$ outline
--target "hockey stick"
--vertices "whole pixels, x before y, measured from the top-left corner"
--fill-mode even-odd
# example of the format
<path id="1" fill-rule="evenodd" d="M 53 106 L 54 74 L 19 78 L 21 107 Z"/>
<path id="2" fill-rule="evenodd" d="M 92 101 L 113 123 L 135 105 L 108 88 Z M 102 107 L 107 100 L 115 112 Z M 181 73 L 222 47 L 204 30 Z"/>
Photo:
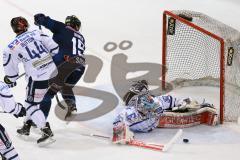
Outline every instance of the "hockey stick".
<path id="1" fill-rule="evenodd" d="M 100 135 L 101 134 L 88 133 L 90 134 L 85 133 L 81 133 L 79 134 L 83 136 L 94 137 L 98 138 L 109 139 L 110 141 L 111 137 L 110 136 Z"/>
<path id="2" fill-rule="evenodd" d="M 169 148 L 182 136 L 183 132 L 182 128 L 181 130 L 180 128 L 178 131 L 166 145 L 164 145 L 163 149 L 161 150 L 165 152 L 168 151 Z"/>
<path id="3" fill-rule="evenodd" d="M 133 146 L 142 147 L 147 149 L 151 149 L 165 152 L 169 150 L 169 147 L 170 149 L 172 145 L 181 137 L 183 132 L 182 129 L 179 129 L 175 135 L 171 138 L 167 144 L 161 144 L 149 143 L 145 143 L 141 141 L 135 140 L 131 140 L 128 144 Z"/>
<path id="4" fill-rule="evenodd" d="M 160 151 L 162 151 L 162 149 L 164 145 L 160 144 L 154 144 L 146 143 L 142 141 L 134 139 L 126 143 L 126 145 L 130 145 L 132 146 L 139 147 L 147 149 L 155 150 Z M 90 134 L 81 133 L 81 135 L 90 137 L 103 138 L 109 140 L 111 140 L 111 137 L 97 134 L 90 133 Z"/>
<path id="5" fill-rule="evenodd" d="M 9 112 L 1 111 L 0 112 L 1 113 L 7 113 Z"/>
<path id="6" fill-rule="evenodd" d="M 152 143 L 148 143 L 138 140 L 134 139 L 129 141 L 127 144 L 127 145 L 136 146 L 134 147 L 139 147 L 143 148 L 148 149 L 159 151 L 163 151 L 164 152 L 168 151 L 175 142 L 180 138 L 183 133 L 182 129 L 179 129 L 175 135 L 169 140 L 167 144 L 160 144 Z M 91 133 L 89 134 L 83 133 L 79 133 L 83 136 L 93 137 L 106 139 L 110 140 L 111 138 L 111 137 L 103 135 Z"/>
<path id="7" fill-rule="evenodd" d="M 148 149 L 160 151 L 163 151 L 164 145 L 162 144 L 155 144 L 145 143 L 145 142 L 134 139 L 132 140 L 130 140 L 127 144 L 129 145 L 143 148 Z"/>
<path id="8" fill-rule="evenodd" d="M 23 73 L 20 75 L 19 75 L 17 79 L 19 79 L 27 74 L 25 72 Z"/>

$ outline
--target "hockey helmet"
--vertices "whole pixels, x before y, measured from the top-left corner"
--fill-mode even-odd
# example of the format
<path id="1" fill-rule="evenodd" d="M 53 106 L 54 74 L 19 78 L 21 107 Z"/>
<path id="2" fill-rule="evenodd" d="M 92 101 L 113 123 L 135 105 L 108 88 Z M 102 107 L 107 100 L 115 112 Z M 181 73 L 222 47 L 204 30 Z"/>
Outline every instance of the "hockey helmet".
<path id="1" fill-rule="evenodd" d="M 136 95 L 148 93 L 149 92 L 148 87 L 148 82 L 145 80 L 140 80 L 138 81 L 134 81 L 134 82 L 131 86 L 128 91 L 123 97 L 123 102 L 125 102 L 125 105 L 128 105 L 129 101 Z"/>
<path id="2" fill-rule="evenodd" d="M 16 17 L 12 18 L 11 22 L 10 23 L 13 30 L 13 31 L 17 34 L 27 31 L 29 26 L 28 22 L 24 17 L 18 16 L 20 17 Z"/>
<path id="3" fill-rule="evenodd" d="M 138 81 L 133 84 L 132 85 L 129 90 L 132 92 L 136 93 L 134 94 L 144 93 L 149 91 L 148 88 L 148 82 L 145 80 L 140 80 Z"/>
<path id="4" fill-rule="evenodd" d="M 74 15 L 70 15 L 72 16 L 67 16 L 65 20 L 65 24 L 68 26 L 70 26 L 76 30 L 79 31 L 79 30 L 81 26 L 81 21 Z"/>

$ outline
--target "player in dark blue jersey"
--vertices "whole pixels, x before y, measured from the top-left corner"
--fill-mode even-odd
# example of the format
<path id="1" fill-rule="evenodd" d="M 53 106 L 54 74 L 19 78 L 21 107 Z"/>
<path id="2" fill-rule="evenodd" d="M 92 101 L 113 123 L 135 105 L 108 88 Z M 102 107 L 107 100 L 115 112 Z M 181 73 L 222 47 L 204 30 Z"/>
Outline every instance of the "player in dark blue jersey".
<path id="1" fill-rule="evenodd" d="M 66 17 L 65 24 L 61 22 L 54 20 L 49 17 L 42 14 L 37 14 L 34 16 L 35 24 L 40 26 L 41 25 L 45 27 L 50 30 L 53 34 L 53 39 L 59 46 L 59 53 L 52 58 L 58 67 L 58 75 L 54 78 L 50 80 L 50 87 L 43 100 L 40 106 L 47 118 L 50 108 L 51 104 L 51 100 L 58 91 L 61 91 L 64 100 L 68 106 L 68 111 L 66 117 L 70 116 L 72 112 L 77 110 L 75 97 L 72 89 L 80 79 L 84 72 L 85 68 L 85 59 L 84 55 L 85 45 L 85 40 L 83 36 L 79 31 L 81 24 L 80 20 L 74 15 Z"/>

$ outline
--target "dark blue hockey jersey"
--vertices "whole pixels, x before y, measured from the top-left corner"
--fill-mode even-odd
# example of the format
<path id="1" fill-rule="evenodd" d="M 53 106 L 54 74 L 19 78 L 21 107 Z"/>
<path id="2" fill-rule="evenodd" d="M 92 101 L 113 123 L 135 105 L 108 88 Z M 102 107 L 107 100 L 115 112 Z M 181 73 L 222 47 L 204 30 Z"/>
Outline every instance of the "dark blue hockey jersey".
<path id="1" fill-rule="evenodd" d="M 54 20 L 49 17 L 46 17 L 42 24 L 40 25 L 42 25 L 48 29 L 53 33 L 53 39 L 59 46 L 59 53 L 54 56 L 53 58 L 54 62 L 58 65 L 62 63 L 64 60 L 64 56 L 66 56 L 73 57 L 77 55 L 81 56 L 84 54 L 85 46 L 85 40 L 83 36 L 80 32 L 76 31 L 70 27 L 65 25 L 64 23 Z"/>

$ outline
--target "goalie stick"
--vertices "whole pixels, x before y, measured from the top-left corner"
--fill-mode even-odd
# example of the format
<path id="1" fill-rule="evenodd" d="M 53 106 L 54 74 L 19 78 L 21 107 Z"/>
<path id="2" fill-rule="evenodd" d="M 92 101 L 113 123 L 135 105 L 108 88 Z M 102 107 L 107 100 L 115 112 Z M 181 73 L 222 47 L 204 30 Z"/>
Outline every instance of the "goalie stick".
<path id="1" fill-rule="evenodd" d="M 143 141 L 134 139 L 129 141 L 127 144 L 128 145 L 132 146 L 139 147 L 143 148 L 148 149 L 159 151 L 167 152 L 176 141 L 182 136 L 183 132 L 182 128 L 181 130 L 180 128 L 175 135 L 167 142 L 169 143 L 163 144 L 151 143 L 147 143 Z M 111 137 L 99 134 L 90 133 L 90 134 L 85 133 L 81 133 L 82 136 L 86 136 L 91 137 L 101 138 L 109 140 L 111 140 Z"/>

